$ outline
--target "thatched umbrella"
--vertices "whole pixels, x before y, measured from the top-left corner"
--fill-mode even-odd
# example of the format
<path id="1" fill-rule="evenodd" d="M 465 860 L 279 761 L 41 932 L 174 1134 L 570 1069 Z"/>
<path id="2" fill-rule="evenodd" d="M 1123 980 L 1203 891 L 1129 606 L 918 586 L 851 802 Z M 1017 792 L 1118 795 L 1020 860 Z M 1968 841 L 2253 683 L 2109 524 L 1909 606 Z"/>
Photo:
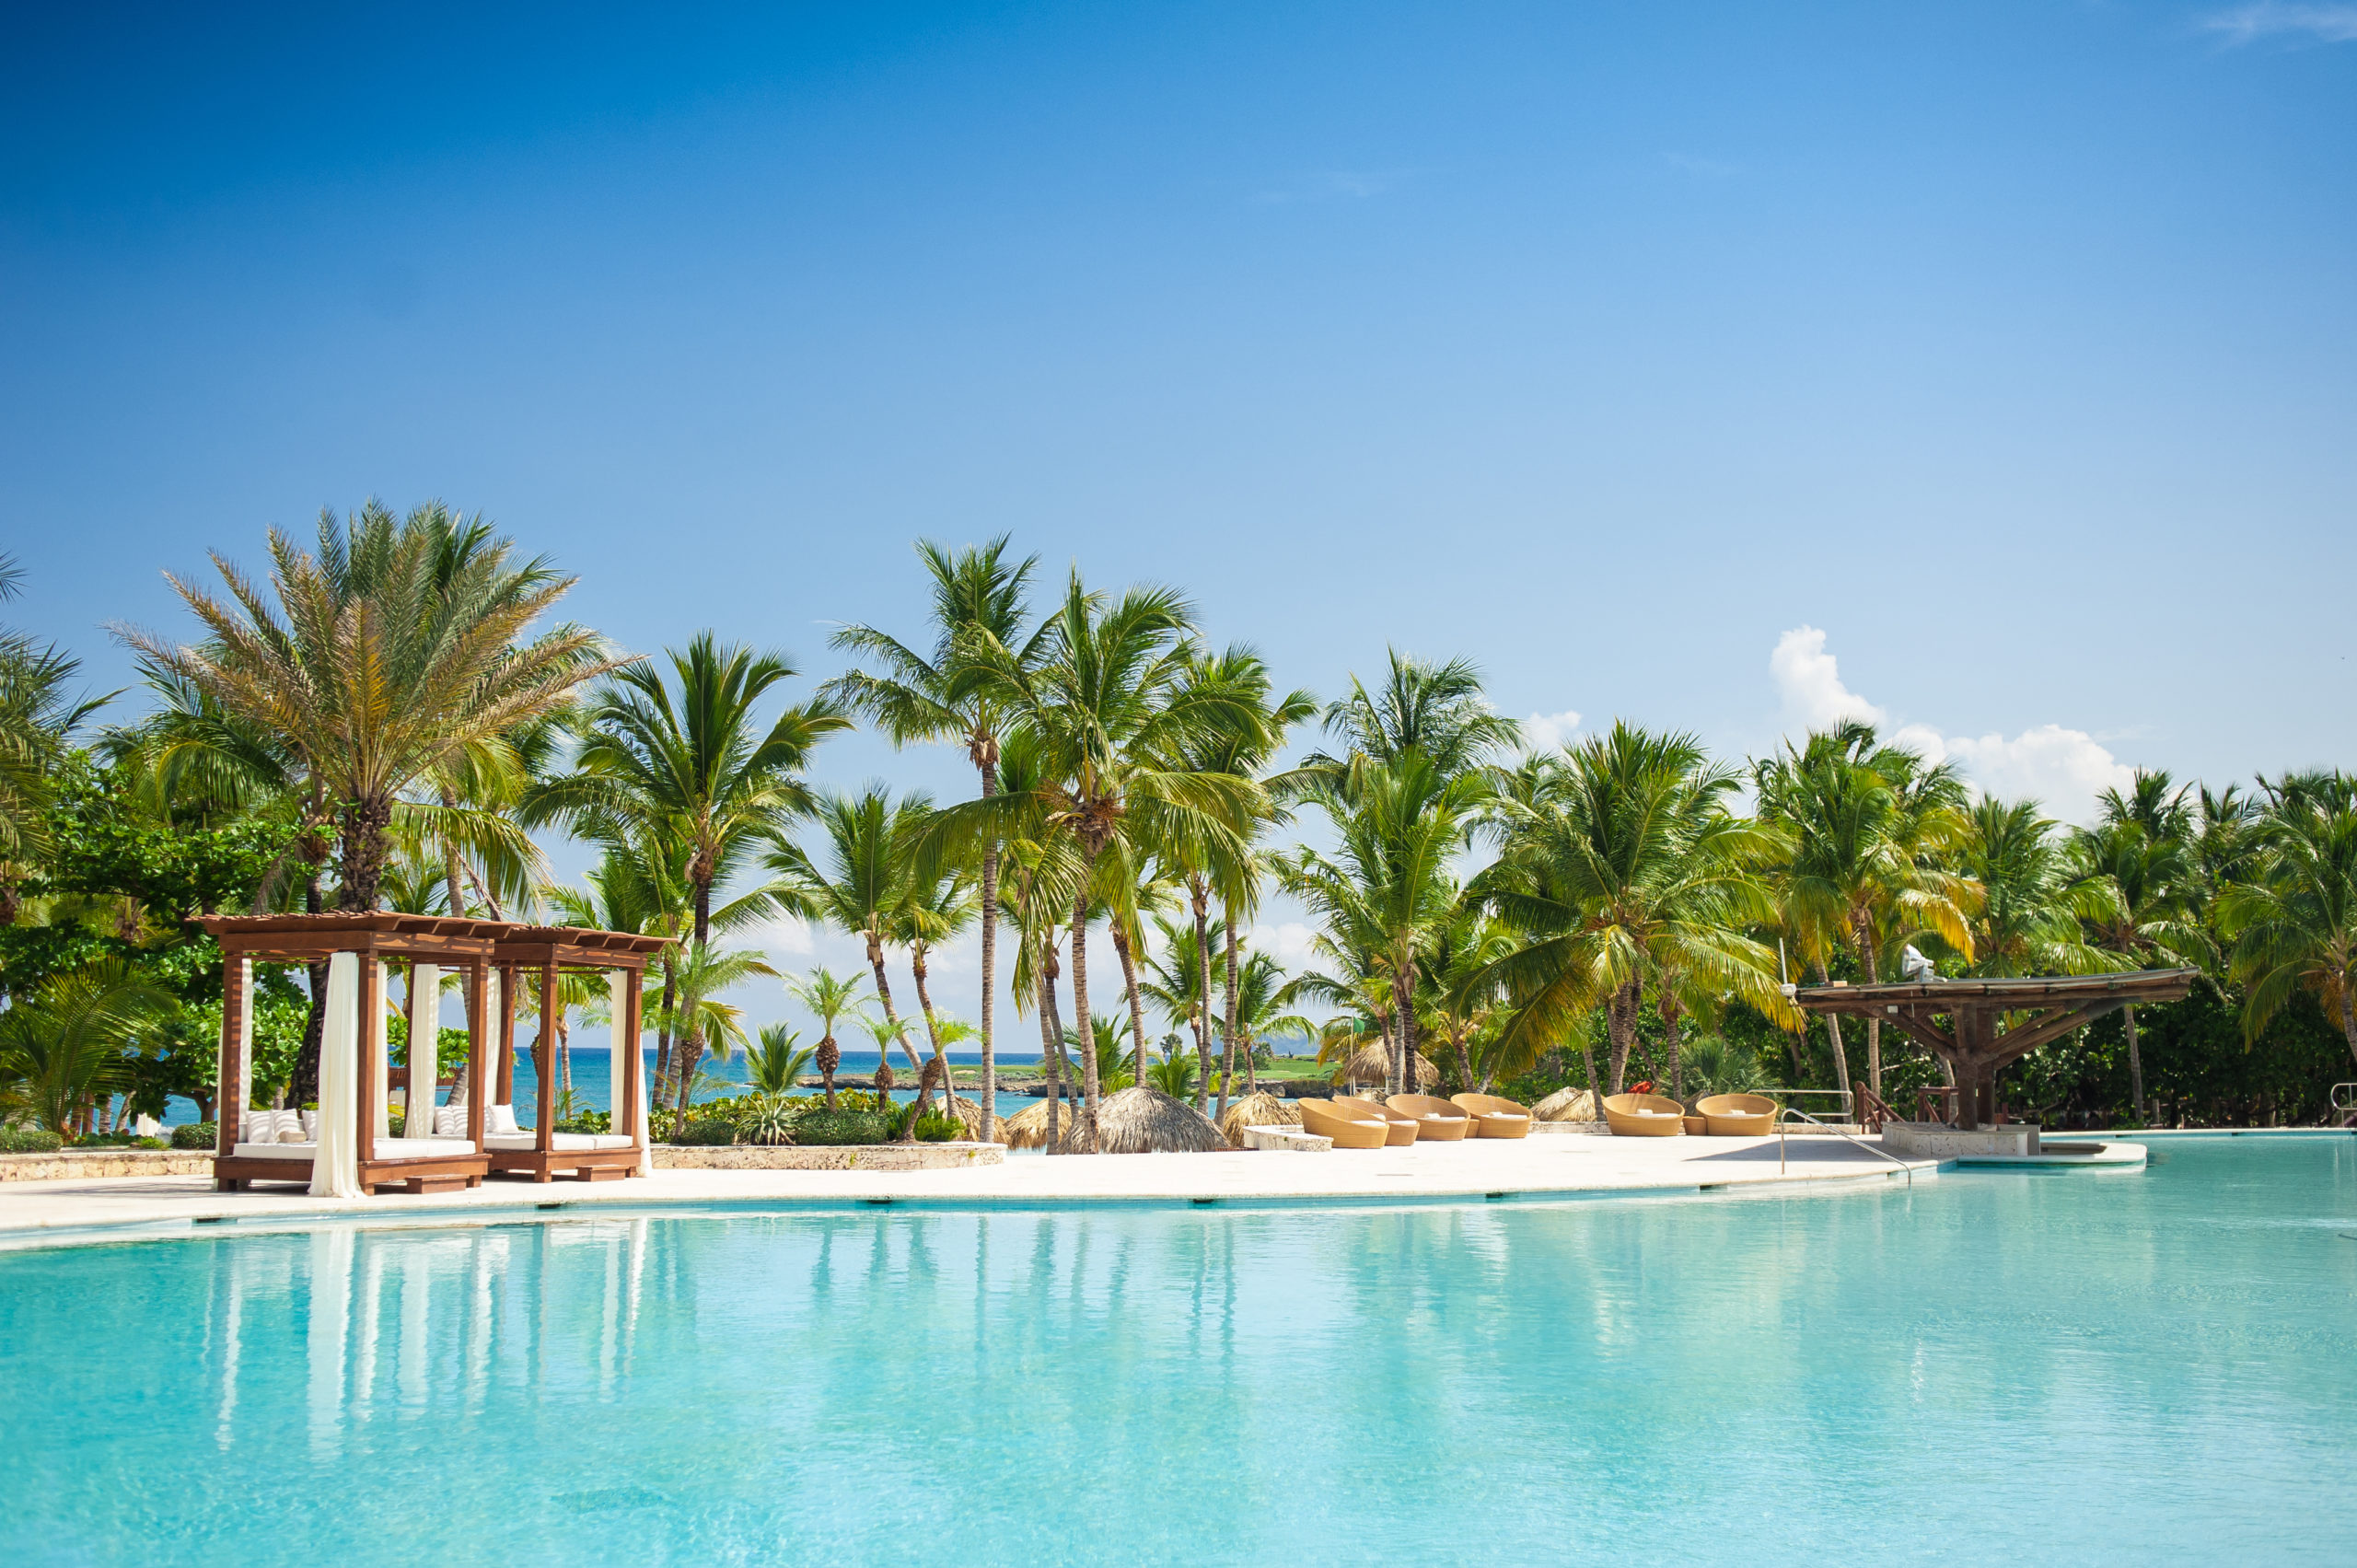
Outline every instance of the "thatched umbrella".
<path id="1" fill-rule="evenodd" d="M 1132 1086 L 1101 1100 L 1098 1117 L 1101 1152 L 1111 1154 L 1167 1152 L 1211 1152 L 1227 1148 L 1226 1142 L 1209 1119 L 1172 1096 L 1148 1086 Z"/>
<path id="2" fill-rule="evenodd" d="M 1010 1150 L 1046 1147 L 1051 1108 L 1058 1103 L 1052 1098 L 1040 1098 L 1016 1115 L 998 1119 L 1001 1140 Z M 1067 1101 L 1058 1109 L 1057 1118 L 1060 1139 L 1070 1148 L 1077 1118 L 1075 1106 Z"/>
<path id="3" fill-rule="evenodd" d="M 1364 1047 L 1348 1059 L 1343 1071 L 1343 1082 L 1353 1085 L 1387 1083 L 1389 1068 L 1387 1049 L 1378 1041 Z M 1428 1090 L 1437 1086 L 1440 1080 L 1440 1072 L 1436 1065 L 1419 1051 L 1415 1059 L 1415 1085 L 1411 1092 Z"/>
<path id="4" fill-rule="evenodd" d="M 1547 1097 L 1533 1107 L 1533 1116 L 1538 1121 L 1590 1121 L 1600 1120 L 1592 1091 L 1567 1086 Z"/>
<path id="5" fill-rule="evenodd" d="M 1247 1126 L 1299 1125 L 1302 1119 L 1298 1109 L 1289 1101 L 1266 1092 L 1256 1092 L 1232 1103 L 1220 1119 L 1218 1125 L 1231 1147 L 1243 1148 L 1243 1131 Z"/>

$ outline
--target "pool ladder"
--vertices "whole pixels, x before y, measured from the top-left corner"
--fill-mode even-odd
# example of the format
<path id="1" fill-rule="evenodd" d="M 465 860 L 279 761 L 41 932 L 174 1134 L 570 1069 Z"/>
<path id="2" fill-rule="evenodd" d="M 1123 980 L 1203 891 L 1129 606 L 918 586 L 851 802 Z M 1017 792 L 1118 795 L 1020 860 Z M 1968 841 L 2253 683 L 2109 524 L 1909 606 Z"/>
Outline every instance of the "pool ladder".
<path id="1" fill-rule="evenodd" d="M 2329 1092 L 2329 1115 L 2338 1119 L 2338 1125 L 2343 1128 L 2357 1129 L 2357 1096 L 2351 1096 L 2346 1091 L 2357 1091 L 2357 1082 L 2344 1082 L 2334 1085 Z"/>
<path id="2" fill-rule="evenodd" d="M 1829 1133 L 1899 1167 L 1905 1176 L 1907 1186 L 1911 1190 L 1912 1167 L 1877 1145 L 1867 1144 L 1864 1140 L 1796 1108 L 1780 1108 L 1775 1123 L 1779 1139 L 1780 1175 L 1786 1171 L 1786 1135 L 1791 1118 L 1808 1123 L 1815 1131 Z"/>

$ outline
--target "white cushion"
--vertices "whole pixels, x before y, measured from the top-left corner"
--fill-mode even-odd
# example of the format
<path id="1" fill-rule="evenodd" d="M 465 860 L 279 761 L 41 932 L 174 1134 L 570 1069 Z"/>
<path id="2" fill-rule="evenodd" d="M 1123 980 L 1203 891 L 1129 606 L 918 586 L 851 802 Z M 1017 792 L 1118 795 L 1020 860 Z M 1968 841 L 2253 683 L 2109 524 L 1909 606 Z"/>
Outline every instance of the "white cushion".
<path id="1" fill-rule="evenodd" d="M 282 1144 L 265 1142 L 241 1142 L 233 1146 L 233 1154 L 239 1157 L 310 1162 L 317 1153 L 317 1144 Z"/>
<path id="2" fill-rule="evenodd" d="M 485 1132 L 512 1135 L 519 1131 L 513 1104 L 495 1104 L 485 1107 Z"/>
<path id="3" fill-rule="evenodd" d="M 281 1113 L 295 1115 L 305 1141 L 317 1142 L 319 1113 L 315 1109 L 308 1109 L 297 1112 Z"/>
<path id="4" fill-rule="evenodd" d="M 471 1142 L 461 1139 L 424 1138 L 381 1138 L 375 1141 L 375 1157 L 378 1159 L 406 1159 L 472 1155 L 475 1151 Z"/>
<path id="5" fill-rule="evenodd" d="M 433 1132 L 435 1136 L 467 1138 L 470 1136 L 468 1127 L 469 1108 L 464 1102 L 437 1109 L 433 1116 Z"/>

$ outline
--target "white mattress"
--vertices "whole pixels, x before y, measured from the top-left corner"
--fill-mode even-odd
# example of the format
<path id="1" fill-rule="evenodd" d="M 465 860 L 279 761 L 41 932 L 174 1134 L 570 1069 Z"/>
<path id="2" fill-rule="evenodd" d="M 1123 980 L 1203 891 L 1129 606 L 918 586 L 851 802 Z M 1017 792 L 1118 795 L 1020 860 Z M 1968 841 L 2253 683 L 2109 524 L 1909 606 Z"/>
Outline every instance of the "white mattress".
<path id="1" fill-rule="evenodd" d="M 552 1135 L 553 1152 L 587 1152 L 626 1149 L 632 1146 L 632 1139 L 626 1134 L 575 1134 L 559 1132 Z M 536 1134 L 530 1131 L 511 1134 L 486 1134 L 485 1148 L 505 1152 L 532 1152 L 537 1148 Z"/>
<path id="2" fill-rule="evenodd" d="M 383 1160 L 470 1156 L 476 1152 L 472 1144 L 464 1139 L 390 1138 L 376 1140 L 374 1158 Z M 238 1157 L 311 1162 L 317 1155 L 317 1144 L 255 1144 L 238 1143 L 232 1151 Z"/>

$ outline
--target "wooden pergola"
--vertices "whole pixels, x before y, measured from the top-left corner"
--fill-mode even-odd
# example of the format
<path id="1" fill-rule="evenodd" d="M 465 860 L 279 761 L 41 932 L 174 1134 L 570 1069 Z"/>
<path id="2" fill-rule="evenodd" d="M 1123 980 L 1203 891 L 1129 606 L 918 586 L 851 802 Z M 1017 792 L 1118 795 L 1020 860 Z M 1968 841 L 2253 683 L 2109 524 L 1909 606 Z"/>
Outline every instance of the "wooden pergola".
<path id="1" fill-rule="evenodd" d="M 1950 1066 L 1956 1079 L 1955 1126 L 1968 1132 L 1997 1119 L 1996 1074 L 2027 1052 L 2124 1005 L 2177 1000 L 2188 994 L 2199 970 L 2178 969 L 2100 975 L 1956 980 L 1858 985 L 1834 984 L 1791 991 L 1795 1005 L 1811 1013 L 1877 1018 L 1900 1029 Z"/>
<path id="2" fill-rule="evenodd" d="M 501 934 L 492 956 L 502 978 L 496 1104 L 512 1106 L 519 974 L 528 971 L 538 978 L 540 1001 L 540 1036 L 535 1052 L 536 1115 L 529 1148 L 505 1146 L 522 1143 L 520 1136 L 495 1137 L 488 1151 L 492 1169 L 528 1174 L 537 1182 L 548 1182 L 563 1171 L 590 1181 L 628 1177 L 640 1167 L 647 1150 L 637 1133 L 644 1095 L 643 1058 L 636 1045 L 642 1030 L 644 970 L 671 942 L 666 937 L 569 927 L 508 926 Z M 554 1132 L 557 1024 L 562 1011 L 559 982 L 565 973 L 616 973 L 624 977 L 617 1038 L 623 1044 L 610 1121 L 616 1134 L 599 1138 Z"/>
<path id="3" fill-rule="evenodd" d="M 202 917 L 195 922 L 219 941 L 224 956 L 224 1005 L 215 1180 L 218 1191 L 234 1191 L 255 1180 L 311 1182 L 315 1172 L 312 1157 L 273 1156 L 250 1144 L 240 1150 L 248 993 L 247 972 L 250 961 L 313 965 L 349 953 L 359 958 L 356 1122 L 359 1181 L 363 1191 L 401 1189 L 413 1193 L 479 1185 L 488 1171 L 481 1095 L 471 1098 L 467 1139 L 471 1150 L 381 1157 L 375 1134 L 378 1109 L 388 1095 L 372 1031 L 384 1028 L 379 963 L 390 959 L 422 961 L 467 972 L 470 1078 L 479 1085 L 484 1065 L 486 985 L 495 942 L 515 927 L 506 923 L 384 912 Z M 428 1010 L 425 1028 L 435 1028 Z"/>

